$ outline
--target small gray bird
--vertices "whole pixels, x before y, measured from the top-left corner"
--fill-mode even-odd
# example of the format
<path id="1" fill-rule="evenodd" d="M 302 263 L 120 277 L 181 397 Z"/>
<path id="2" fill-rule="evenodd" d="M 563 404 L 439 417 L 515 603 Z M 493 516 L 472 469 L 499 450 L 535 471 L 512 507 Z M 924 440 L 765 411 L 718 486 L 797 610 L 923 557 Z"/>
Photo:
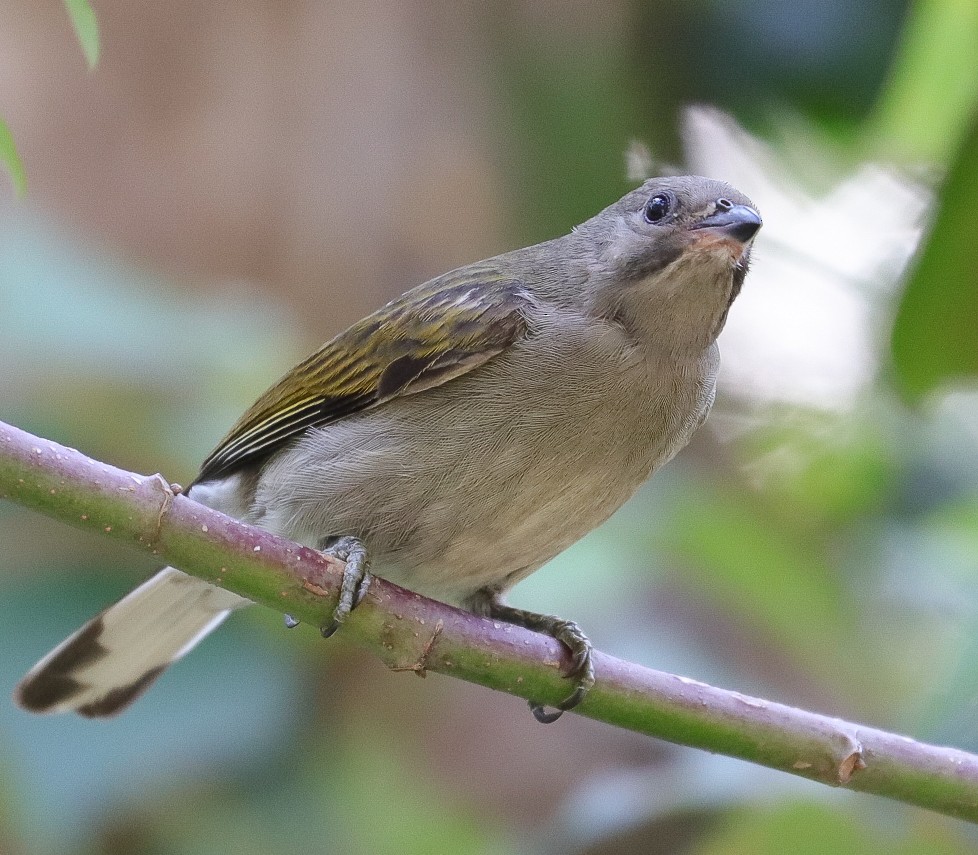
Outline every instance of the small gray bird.
<path id="1" fill-rule="evenodd" d="M 402 295 L 337 336 L 283 377 L 250 408 L 205 461 L 189 492 L 195 501 L 347 561 L 339 606 L 324 635 L 336 630 L 362 595 L 373 572 L 400 585 L 487 616 L 550 634 L 571 649 L 573 690 L 553 713 L 531 703 L 536 718 L 549 722 L 581 700 L 594 680 L 590 643 L 575 623 L 510 607 L 501 598 L 508 589 L 612 515 L 652 473 L 685 446 L 712 406 L 719 358 L 716 339 L 746 275 L 751 242 L 762 220 L 747 198 L 725 183 L 700 177 L 653 178 L 565 236 L 448 272 Z M 75 633 L 32 668 L 15 692 L 24 708 L 40 712 L 76 711 L 88 717 L 110 716 L 130 705 L 167 668 L 248 600 L 167 567 Z"/>

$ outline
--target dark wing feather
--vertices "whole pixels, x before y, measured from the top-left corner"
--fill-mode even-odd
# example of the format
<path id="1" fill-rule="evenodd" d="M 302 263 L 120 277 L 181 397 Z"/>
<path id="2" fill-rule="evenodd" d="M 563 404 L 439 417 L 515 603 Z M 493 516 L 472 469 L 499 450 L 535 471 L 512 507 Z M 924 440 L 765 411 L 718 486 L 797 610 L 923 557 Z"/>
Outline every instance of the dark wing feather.
<path id="1" fill-rule="evenodd" d="M 240 468 L 260 461 L 311 427 L 322 426 L 403 395 L 412 394 L 442 384 L 480 366 L 526 334 L 525 308 L 530 300 L 520 283 L 504 276 L 490 266 L 473 265 L 445 275 L 408 292 L 340 334 L 285 375 L 247 411 L 205 461 L 195 483 L 223 477 Z"/>

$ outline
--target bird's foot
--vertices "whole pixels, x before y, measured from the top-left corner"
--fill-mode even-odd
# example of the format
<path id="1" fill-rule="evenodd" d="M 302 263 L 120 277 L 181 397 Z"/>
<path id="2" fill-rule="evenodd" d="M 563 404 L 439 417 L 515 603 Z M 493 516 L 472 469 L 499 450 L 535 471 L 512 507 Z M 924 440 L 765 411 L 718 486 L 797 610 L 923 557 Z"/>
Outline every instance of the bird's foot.
<path id="1" fill-rule="evenodd" d="M 338 630 L 352 611 L 363 600 L 372 579 L 368 571 L 369 564 L 367 551 L 362 541 L 354 536 L 326 537 L 319 545 L 319 550 L 322 554 L 339 559 L 345 563 L 339 599 L 330 621 L 319 629 L 323 637 L 328 638 Z"/>
<path id="2" fill-rule="evenodd" d="M 529 701 L 532 714 L 540 723 L 551 723 L 557 720 L 563 713 L 576 707 L 585 697 L 595 681 L 591 642 L 576 623 L 555 616 L 535 613 L 512 607 L 501 602 L 497 595 L 488 599 L 480 610 L 486 616 L 549 635 L 565 645 L 571 653 L 571 664 L 564 676 L 575 682 L 573 691 L 551 711 L 547 711 L 541 703 Z"/>

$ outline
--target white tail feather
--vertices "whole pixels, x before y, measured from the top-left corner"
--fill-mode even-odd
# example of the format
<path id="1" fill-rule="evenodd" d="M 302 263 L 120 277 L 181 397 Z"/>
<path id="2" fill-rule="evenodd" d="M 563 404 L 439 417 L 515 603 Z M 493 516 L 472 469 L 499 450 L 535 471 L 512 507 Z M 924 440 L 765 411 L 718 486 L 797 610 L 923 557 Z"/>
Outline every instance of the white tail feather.
<path id="1" fill-rule="evenodd" d="M 223 621 L 232 610 L 250 604 L 244 598 L 167 567 L 77 631 L 35 665 L 18 686 L 16 696 L 19 703 L 31 711 L 54 712 L 74 710 L 89 716 L 113 715 L 126 707 L 146 690 L 165 668 L 186 654 Z"/>

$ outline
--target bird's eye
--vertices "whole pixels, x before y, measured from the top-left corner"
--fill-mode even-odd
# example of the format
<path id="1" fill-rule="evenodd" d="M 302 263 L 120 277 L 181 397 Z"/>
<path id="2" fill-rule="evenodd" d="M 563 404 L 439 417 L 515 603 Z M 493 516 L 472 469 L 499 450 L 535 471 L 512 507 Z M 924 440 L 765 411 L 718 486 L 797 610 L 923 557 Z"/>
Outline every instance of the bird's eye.
<path id="1" fill-rule="evenodd" d="M 670 212 L 671 206 L 671 201 L 666 195 L 658 194 L 651 197 L 646 204 L 644 210 L 644 217 L 648 223 L 656 223 L 660 221 Z"/>

